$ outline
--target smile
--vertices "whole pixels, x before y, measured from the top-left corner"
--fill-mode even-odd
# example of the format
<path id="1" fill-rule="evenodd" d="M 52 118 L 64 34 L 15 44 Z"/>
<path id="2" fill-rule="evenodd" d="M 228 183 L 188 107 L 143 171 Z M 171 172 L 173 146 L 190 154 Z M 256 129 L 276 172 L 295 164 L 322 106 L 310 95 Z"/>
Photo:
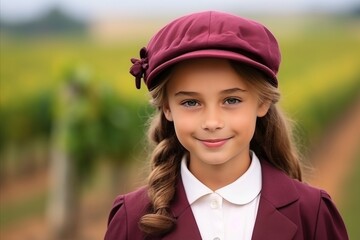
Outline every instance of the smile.
<path id="1" fill-rule="evenodd" d="M 202 144 L 209 148 L 218 148 L 224 145 L 230 138 L 226 138 L 224 139 L 198 139 Z"/>

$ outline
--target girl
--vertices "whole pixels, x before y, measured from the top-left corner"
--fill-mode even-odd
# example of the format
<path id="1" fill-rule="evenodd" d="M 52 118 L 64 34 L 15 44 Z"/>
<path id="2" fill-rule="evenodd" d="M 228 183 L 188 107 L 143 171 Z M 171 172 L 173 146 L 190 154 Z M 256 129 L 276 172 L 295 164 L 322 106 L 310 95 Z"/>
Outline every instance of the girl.
<path id="1" fill-rule="evenodd" d="M 136 78 L 136 85 L 139 89 L 142 77 L 150 92 L 153 104 L 158 110 L 151 123 L 149 137 L 155 145 L 151 157 L 151 173 L 146 186 L 134 192 L 117 197 L 110 215 L 105 240 L 165 239 L 216 239 L 348 239 L 343 221 L 327 193 L 302 183 L 300 165 L 287 122 L 276 105 L 279 99 L 277 74 L 280 63 L 280 54 L 277 42 L 269 30 L 257 22 L 220 12 L 208 11 L 184 16 L 168 24 L 153 37 L 146 48 L 140 50 L 140 59 L 132 59 L 133 66 L 130 71 Z"/>

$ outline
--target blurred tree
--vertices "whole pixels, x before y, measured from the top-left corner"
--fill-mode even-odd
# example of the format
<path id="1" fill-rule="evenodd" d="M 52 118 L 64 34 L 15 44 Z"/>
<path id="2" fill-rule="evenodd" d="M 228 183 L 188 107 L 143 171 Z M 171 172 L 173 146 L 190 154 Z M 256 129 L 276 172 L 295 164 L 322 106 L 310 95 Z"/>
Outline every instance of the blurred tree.
<path id="1" fill-rule="evenodd" d="M 79 68 L 73 68 L 66 71 L 65 80 L 65 85 L 60 89 L 54 115 L 54 126 L 52 140 L 52 150 L 51 169 L 52 184 L 49 205 L 49 221 L 52 239 L 75 239 L 77 234 L 77 228 L 79 220 L 79 215 L 81 188 L 81 183 L 91 174 L 96 157 L 97 152 L 96 148 L 99 134 L 99 129 L 97 124 L 98 108 L 98 97 L 95 92 L 91 87 L 89 74 L 86 70 Z"/>
<path id="2" fill-rule="evenodd" d="M 98 160 L 105 159 L 110 163 L 111 188 L 115 193 L 121 192 L 120 187 L 126 184 L 127 171 L 129 163 L 133 160 L 131 156 L 139 153 L 142 146 L 141 141 L 143 134 L 144 119 L 140 115 L 148 115 L 146 105 L 135 102 L 122 100 L 112 88 L 104 86 L 100 88 L 95 88 L 89 72 L 82 68 L 73 67 L 65 72 L 63 87 L 59 90 L 55 106 L 52 136 L 52 154 L 50 168 L 51 184 L 49 206 L 49 224 L 52 239 L 77 239 L 81 194 L 83 183 L 91 177 Z"/>
<path id="3" fill-rule="evenodd" d="M 36 19 L 30 21 L 13 23 L 0 19 L 0 31 L 16 35 L 25 36 L 32 36 L 55 35 L 77 35 L 77 36 L 86 34 L 87 30 L 87 24 L 84 22 L 73 18 L 64 13 L 61 9 L 57 7 L 53 7 L 47 12 L 42 16 Z"/>
<path id="4" fill-rule="evenodd" d="M 129 164 L 133 162 L 133 157 L 143 151 L 144 122 L 146 121 L 150 111 L 147 104 L 134 101 L 127 101 L 118 96 L 114 90 L 110 88 L 104 87 L 101 93 L 101 107 L 99 120 L 99 124 L 101 127 L 100 147 L 101 155 L 107 159 L 111 165 L 110 172 L 112 194 L 116 194 L 125 190 L 128 173 L 127 171 Z"/>

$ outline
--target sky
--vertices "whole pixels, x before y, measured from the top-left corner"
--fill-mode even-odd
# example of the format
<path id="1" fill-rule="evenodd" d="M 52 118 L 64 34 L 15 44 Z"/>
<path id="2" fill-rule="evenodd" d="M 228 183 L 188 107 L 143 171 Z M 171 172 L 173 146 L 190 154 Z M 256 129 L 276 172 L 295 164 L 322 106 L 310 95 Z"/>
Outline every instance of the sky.
<path id="1" fill-rule="evenodd" d="M 205 10 L 221 10 L 231 12 L 268 12 L 272 13 L 281 12 L 303 12 L 308 10 L 315 11 L 342 11 L 350 8 L 358 2 L 358 0 L 257 0 L 26 0 L 0 0 L 0 18 L 10 20 L 25 20 L 34 18 L 41 14 L 53 6 L 58 6 L 73 16 L 82 19 L 91 19 L 98 16 L 107 15 L 115 16 L 154 17 L 161 15 L 180 15 L 191 12 Z"/>

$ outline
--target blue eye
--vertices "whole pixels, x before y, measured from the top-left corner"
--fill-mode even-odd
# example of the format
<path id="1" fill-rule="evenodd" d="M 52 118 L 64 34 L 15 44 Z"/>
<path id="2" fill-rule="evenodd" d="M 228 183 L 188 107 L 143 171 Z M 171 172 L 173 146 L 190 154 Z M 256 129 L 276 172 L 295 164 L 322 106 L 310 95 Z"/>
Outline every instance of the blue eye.
<path id="1" fill-rule="evenodd" d="M 187 100 L 183 102 L 180 104 L 186 107 L 194 107 L 198 105 L 198 102 L 195 100 Z"/>
<path id="2" fill-rule="evenodd" d="M 241 102 L 239 99 L 235 98 L 228 98 L 225 100 L 225 104 L 230 104 L 228 105 L 236 104 Z"/>

